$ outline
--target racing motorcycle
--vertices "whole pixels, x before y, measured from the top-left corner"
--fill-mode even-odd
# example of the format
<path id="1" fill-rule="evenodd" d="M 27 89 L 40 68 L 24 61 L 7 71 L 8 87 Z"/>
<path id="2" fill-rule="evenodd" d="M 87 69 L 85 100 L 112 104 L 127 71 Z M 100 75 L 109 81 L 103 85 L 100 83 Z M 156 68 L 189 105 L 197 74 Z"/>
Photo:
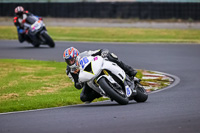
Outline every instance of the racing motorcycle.
<path id="1" fill-rule="evenodd" d="M 125 74 L 124 70 L 119 67 L 116 63 L 109 61 L 105 58 L 103 58 L 100 56 L 83 56 L 78 58 L 78 65 L 80 68 L 79 78 L 79 82 L 86 83 L 95 91 L 105 97 L 107 97 L 111 99 L 112 102 L 113 100 L 122 105 L 124 105 L 128 104 L 130 100 L 134 100 L 137 102 L 144 102 L 148 99 L 148 95 L 146 91 L 142 85 L 140 84 L 140 80 L 136 78 L 132 79 L 127 75 Z"/>
<path id="2" fill-rule="evenodd" d="M 44 22 L 40 19 L 37 17 L 33 15 L 27 17 L 25 22 L 24 24 L 24 28 L 26 29 L 28 37 L 27 42 L 31 43 L 34 47 L 39 47 L 41 45 L 49 45 L 49 47 L 55 47 L 55 44 L 53 40 L 49 35 L 45 26 Z"/>

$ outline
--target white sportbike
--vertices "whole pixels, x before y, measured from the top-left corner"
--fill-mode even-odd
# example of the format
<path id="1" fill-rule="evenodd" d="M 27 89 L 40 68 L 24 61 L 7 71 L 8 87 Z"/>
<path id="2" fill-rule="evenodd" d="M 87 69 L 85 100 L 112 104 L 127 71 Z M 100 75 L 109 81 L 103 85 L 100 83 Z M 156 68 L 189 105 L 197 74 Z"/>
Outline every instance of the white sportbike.
<path id="1" fill-rule="evenodd" d="M 124 70 L 119 67 L 116 63 L 109 61 L 105 58 L 103 58 L 100 56 L 83 56 L 78 59 L 78 61 L 80 69 L 79 78 L 79 82 L 83 83 L 87 83 L 91 88 L 101 95 L 110 98 L 113 102 L 113 100 L 122 105 L 125 105 L 129 103 L 129 100 L 134 100 L 137 102 L 144 102 L 148 99 L 148 95 L 146 91 L 140 83 L 138 78 L 130 79 L 129 77 L 124 71 Z"/>

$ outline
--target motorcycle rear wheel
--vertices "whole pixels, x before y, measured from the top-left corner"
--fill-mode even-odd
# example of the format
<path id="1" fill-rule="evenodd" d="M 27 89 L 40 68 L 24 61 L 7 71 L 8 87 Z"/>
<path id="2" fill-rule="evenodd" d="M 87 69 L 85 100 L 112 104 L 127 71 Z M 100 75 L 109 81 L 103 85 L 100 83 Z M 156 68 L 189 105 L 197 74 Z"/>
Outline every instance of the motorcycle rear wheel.
<path id="1" fill-rule="evenodd" d="M 101 87 L 105 92 L 111 99 L 116 101 L 118 103 L 122 105 L 125 105 L 129 103 L 128 97 L 124 97 L 121 95 L 110 86 L 108 82 L 109 82 L 106 78 L 102 77 L 99 81 L 100 82 L 98 82 Z"/>
<path id="2" fill-rule="evenodd" d="M 148 99 L 148 95 L 146 91 L 143 86 L 139 83 L 137 83 L 136 86 L 137 95 L 133 97 L 135 98 L 132 98 L 137 102 L 144 102 Z"/>

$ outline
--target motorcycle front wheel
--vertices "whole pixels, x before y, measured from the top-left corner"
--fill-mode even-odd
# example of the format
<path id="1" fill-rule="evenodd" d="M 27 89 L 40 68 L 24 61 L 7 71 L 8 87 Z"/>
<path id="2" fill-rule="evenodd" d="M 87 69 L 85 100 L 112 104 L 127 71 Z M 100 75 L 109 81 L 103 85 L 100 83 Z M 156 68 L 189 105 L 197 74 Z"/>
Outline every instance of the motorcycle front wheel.
<path id="1" fill-rule="evenodd" d="M 43 38 L 47 41 L 46 42 L 49 46 L 50 47 L 52 48 L 55 47 L 55 44 L 53 40 L 48 34 L 47 32 L 43 32 L 42 34 Z"/>
<path id="2" fill-rule="evenodd" d="M 100 82 L 98 82 L 100 86 L 104 91 L 111 99 L 116 101 L 118 103 L 122 105 L 125 105 L 129 103 L 128 97 L 124 96 L 123 96 L 112 88 L 112 87 L 109 83 L 109 82 L 106 78 L 102 77 L 99 81 Z"/>

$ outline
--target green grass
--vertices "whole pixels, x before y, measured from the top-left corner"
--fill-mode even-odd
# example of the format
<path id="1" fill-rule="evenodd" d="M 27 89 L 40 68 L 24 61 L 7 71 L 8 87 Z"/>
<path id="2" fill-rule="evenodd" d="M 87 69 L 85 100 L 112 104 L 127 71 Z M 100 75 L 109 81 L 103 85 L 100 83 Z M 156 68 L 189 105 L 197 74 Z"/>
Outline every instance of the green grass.
<path id="1" fill-rule="evenodd" d="M 80 100 L 80 96 L 81 90 L 76 89 L 71 81 L 67 76 L 65 72 L 66 64 L 65 62 L 45 61 L 34 60 L 14 59 L 0 59 L 0 113 L 5 112 L 28 110 L 45 108 L 71 105 L 84 103 Z M 142 75 L 143 70 L 138 70 L 137 78 L 142 78 L 143 74 Z M 95 102 L 104 100 L 108 100 L 104 98 L 100 98 L 93 101 Z"/>
<path id="2" fill-rule="evenodd" d="M 177 43 L 200 43 L 200 30 L 190 29 L 161 29 L 139 28 L 101 28 L 81 27 L 47 27 L 49 33 L 54 40 L 71 41 L 85 41 L 106 42 L 158 42 Z M 17 35 L 16 28 L 13 26 L 0 26 L 0 39 L 17 39 Z"/>
<path id="3" fill-rule="evenodd" d="M 4 112 L 15 111 L 35 109 L 61 106 L 82 103 L 79 98 L 80 91 L 74 88 L 72 83 L 67 77 L 65 73 L 66 64 L 65 63 L 50 61 L 43 61 L 25 60 L 17 59 L 19 60 L 11 59 L 0 59 L 0 99 L 0 112 Z"/>

